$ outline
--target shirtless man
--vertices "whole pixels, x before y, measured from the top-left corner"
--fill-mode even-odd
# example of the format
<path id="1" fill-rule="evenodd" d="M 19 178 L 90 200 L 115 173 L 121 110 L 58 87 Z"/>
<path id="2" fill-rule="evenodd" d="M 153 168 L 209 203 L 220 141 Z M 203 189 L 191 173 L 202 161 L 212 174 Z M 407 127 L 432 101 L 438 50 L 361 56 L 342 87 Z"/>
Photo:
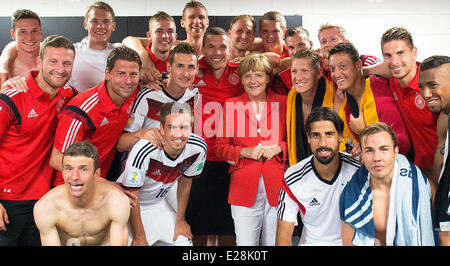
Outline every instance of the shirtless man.
<path id="1" fill-rule="evenodd" d="M 259 36 L 261 37 L 263 49 L 263 52 L 273 52 L 280 55 L 280 59 L 290 56 L 288 52 L 283 39 L 285 35 L 286 29 L 286 21 L 283 15 L 276 11 L 271 11 L 266 13 L 261 17 L 260 21 Z"/>
<path id="2" fill-rule="evenodd" d="M 182 27 L 186 30 L 187 35 L 186 42 L 187 42 L 196 49 L 198 56 L 202 56 L 203 37 L 209 25 L 209 20 L 207 10 L 205 6 L 201 3 L 196 1 L 188 1 L 183 9 L 182 18 L 180 22 Z"/>
<path id="3" fill-rule="evenodd" d="M 5 48 L 0 59 L 0 86 L 9 78 L 17 76 L 26 76 L 30 70 L 37 70 L 37 63 L 36 59 L 39 55 L 40 43 L 42 36 L 42 32 L 40 20 L 37 14 L 32 11 L 24 9 L 19 9 L 14 12 L 11 18 L 12 23 L 11 36 L 14 41 L 9 43 Z M 14 61 L 9 59 L 14 58 Z"/>
<path id="4" fill-rule="evenodd" d="M 95 147 L 87 141 L 73 143 L 65 152 L 62 161 L 64 184 L 51 190 L 38 201 L 34 208 L 34 218 L 40 233 L 42 245 L 46 246 L 73 245 L 126 245 L 128 237 L 127 223 L 130 213 L 129 201 L 126 195 L 109 183 L 97 180 L 100 176 L 98 153 Z"/>
<path id="5" fill-rule="evenodd" d="M 364 128 L 360 134 L 361 158 L 365 167 L 360 168 L 354 175 L 343 191 L 340 198 L 340 208 L 342 224 L 342 235 L 343 245 L 365 245 L 412 246 L 435 245 L 432 227 L 430 198 L 435 187 L 422 173 L 418 167 L 408 161 L 404 156 L 400 154 L 395 133 L 391 127 L 381 122 L 376 122 Z"/>
<path id="6" fill-rule="evenodd" d="M 231 47 L 230 60 L 235 58 L 244 57 L 249 51 L 255 39 L 255 29 L 256 31 L 255 19 L 250 15 L 245 14 L 234 17 L 230 24 L 230 28 L 228 32 L 231 42 Z"/>
<path id="7" fill-rule="evenodd" d="M 106 2 L 98 1 L 93 3 L 87 8 L 83 25 L 86 30 L 88 35 L 82 40 L 74 44 L 76 50 L 76 54 L 71 77 L 67 84 L 81 92 L 97 85 L 105 78 L 104 70 L 106 65 L 107 57 L 114 47 L 120 46 L 120 43 L 110 43 L 109 40 L 116 26 L 114 10 Z M 24 79 L 25 74 L 17 73 L 10 74 L 6 65 L 11 63 L 0 63 L 0 84 L 13 87 L 26 92 L 26 88 L 20 84 Z M 20 51 L 19 49 L 20 41 L 12 42 L 5 48 L 4 56 L 2 55 L 0 62 L 12 62 L 16 63 L 20 55 L 18 51 L 16 58 L 15 50 Z M 39 52 L 39 43 L 36 43 L 37 49 Z M 16 78 L 8 80 L 7 79 L 15 76 Z M 10 46 L 12 51 L 6 50 Z M 31 58 L 28 54 L 26 57 Z"/>

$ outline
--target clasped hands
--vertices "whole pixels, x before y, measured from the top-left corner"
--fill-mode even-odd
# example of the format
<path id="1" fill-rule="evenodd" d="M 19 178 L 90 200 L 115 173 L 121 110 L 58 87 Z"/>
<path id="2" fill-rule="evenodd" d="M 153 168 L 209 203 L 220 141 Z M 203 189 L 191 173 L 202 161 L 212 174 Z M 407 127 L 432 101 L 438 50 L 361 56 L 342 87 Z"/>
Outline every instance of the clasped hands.
<path id="1" fill-rule="evenodd" d="M 282 151 L 279 145 L 275 144 L 276 145 L 266 146 L 262 146 L 246 147 L 241 150 L 240 155 L 241 158 L 247 158 L 255 160 L 269 160 L 271 159 Z"/>

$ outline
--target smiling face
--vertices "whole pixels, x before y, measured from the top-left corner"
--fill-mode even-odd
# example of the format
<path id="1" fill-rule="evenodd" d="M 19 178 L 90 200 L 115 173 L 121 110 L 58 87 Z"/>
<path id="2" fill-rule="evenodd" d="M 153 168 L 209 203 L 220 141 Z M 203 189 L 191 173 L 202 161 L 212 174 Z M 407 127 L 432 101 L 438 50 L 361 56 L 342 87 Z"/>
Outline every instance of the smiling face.
<path id="1" fill-rule="evenodd" d="M 266 73 L 262 70 L 256 70 L 254 71 L 250 70 L 242 75 L 241 80 L 244 89 L 247 93 L 250 99 L 251 100 L 255 99 L 259 99 L 262 100 L 266 98 L 266 92 L 267 84 L 269 83 L 270 79 Z"/>
<path id="2" fill-rule="evenodd" d="M 117 106 L 121 106 L 124 101 L 133 94 L 134 91 L 137 87 L 139 80 L 139 64 L 134 61 L 129 61 L 118 58 L 111 70 L 106 69 L 105 73 L 106 87 L 109 95 L 111 99 Z"/>
<path id="3" fill-rule="evenodd" d="M 340 32 L 338 28 L 334 27 L 326 29 L 324 29 L 318 33 L 318 37 L 321 49 L 321 51 L 322 55 L 326 58 L 328 58 L 328 52 L 335 46 L 340 43 L 345 41 L 345 39 Z"/>
<path id="4" fill-rule="evenodd" d="M 90 45 L 101 46 L 106 46 L 111 36 L 111 33 L 115 30 L 116 24 L 113 20 L 113 17 L 111 13 L 105 10 L 96 8 L 92 8 L 87 15 L 83 23 L 84 27 L 88 32 L 90 48 L 94 48 Z"/>
<path id="5" fill-rule="evenodd" d="M 191 115 L 184 113 L 173 113 L 166 116 L 164 125 L 161 124 L 161 133 L 165 141 L 164 149 L 167 153 L 173 157 L 177 156 L 181 153 L 185 146 L 187 142 L 192 131 L 192 124 Z"/>
<path id="6" fill-rule="evenodd" d="M 389 181 L 393 174 L 394 170 L 395 161 L 398 156 L 398 147 L 394 147 L 393 141 L 390 135 L 384 131 L 379 132 L 362 137 L 361 142 L 361 157 L 362 161 L 371 175 L 371 177 L 381 181 L 382 180 Z"/>
<path id="7" fill-rule="evenodd" d="M 184 90 L 192 85 L 198 68 L 197 61 L 197 57 L 193 54 L 176 53 L 174 56 L 174 59 L 172 63 L 167 65 L 168 72 L 170 73 L 167 86 L 176 90 L 180 90 L 184 91 Z"/>
<path id="8" fill-rule="evenodd" d="M 416 73 L 417 67 L 415 60 L 417 56 L 417 49 L 408 47 L 407 43 L 403 40 L 393 40 L 388 42 L 387 42 L 382 45 L 382 52 L 384 61 L 387 66 L 392 77 L 396 78 L 402 86 L 406 86 L 414 77 Z"/>
<path id="9" fill-rule="evenodd" d="M 449 63 L 433 68 L 424 71 L 419 72 L 419 82 L 418 84 L 421 90 L 421 95 L 425 100 L 431 112 L 438 113 L 442 111 L 448 115 L 450 112 L 450 64 Z"/>
<path id="10" fill-rule="evenodd" d="M 147 37 L 151 39 L 152 45 L 152 49 L 151 47 L 153 53 L 164 54 L 168 53 L 172 47 L 177 37 L 176 31 L 176 27 L 174 21 L 164 19 L 162 20 L 152 22 L 149 28 L 149 32 L 147 32 Z"/>
<path id="11" fill-rule="evenodd" d="M 303 36 L 301 32 L 298 32 L 291 36 L 287 36 L 285 41 L 287 49 L 288 49 L 289 55 L 292 58 L 294 54 L 301 50 L 308 48 L 311 48 L 311 42 L 303 33 Z"/>
<path id="12" fill-rule="evenodd" d="M 86 194 L 93 188 L 93 184 L 96 176 L 100 176 L 100 168 L 94 171 L 94 159 L 84 156 L 64 156 L 63 161 L 62 175 L 65 183 L 66 188 L 70 196 L 74 197 L 79 198 Z"/>
<path id="13" fill-rule="evenodd" d="M 204 41 L 202 50 L 205 57 L 206 63 L 210 69 L 214 70 L 222 70 L 226 68 L 227 61 L 230 55 L 230 41 L 228 37 L 224 35 L 207 35 Z"/>
<path id="14" fill-rule="evenodd" d="M 205 32 L 209 25 L 209 21 L 206 10 L 202 8 L 197 7 L 195 8 L 187 8 L 184 12 L 183 16 L 180 22 L 181 26 L 185 29 L 187 34 L 195 38 L 201 38 Z"/>
<path id="15" fill-rule="evenodd" d="M 331 121 L 325 120 L 320 121 L 312 122 L 310 127 L 310 131 L 308 134 L 308 143 L 310 144 L 311 150 L 314 155 L 314 159 L 315 163 L 319 163 L 325 165 L 329 164 L 335 159 L 338 152 L 339 144 L 341 137 L 338 132 L 334 125 Z"/>
<path id="16" fill-rule="evenodd" d="M 17 41 L 17 49 L 30 53 L 35 53 L 39 51 L 41 38 L 42 38 L 42 30 L 37 19 L 27 18 L 16 21 L 15 28 L 14 30 L 11 30 L 11 36 L 13 40 Z"/>
<path id="17" fill-rule="evenodd" d="M 344 53 L 337 53 L 330 56 L 329 61 L 329 66 L 333 80 L 335 81 L 339 89 L 344 90 L 354 87 L 358 80 L 358 76 L 361 71 L 361 61 L 357 61 L 356 64 L 353 63 L 349 55 Z"/>
<path id="18" fill-rule="evenodd" d="M 229 33 L 232 45 L 233 48 L 240 51 L 245 51 L 249 50 L 251 45 L 253 44 L 255 37 L 254 26 L 252 22 L 250 20 L 246 19 L 239 19 L 234 23 L 229 31 Z"/>
<path id="19" fill-rule="evenodd" d="M 317 87 L 318 81 L 320 78 L 321 74 L 313 65 L 311 58 L 292 58 L 291 71 L 292 81 L 297 92 L 301 94 L 307 93 L 311 91 L 315 91 Z"/>
<path id="20" fill-rule="evenodd" d="M 42 60 L 39 56 L 37 59 L 38 66 L 40 70 L 39 75 L 45 83 L 43 84 L 39 83 L 40 87 L 45 90 L 48 89 L 55 91 L 64 86 L 70 78 L 72 72 L 74 57 L 75 55 L 73 50 L 65 48 L 46 47 Z M 51 93 L 50 90 L 46 92 Z"/>
<path id="21" fill-rule="evenodd" d="M 282 48 L 283 44 L 283 40 L 285 29 L 282 28 L 280 22 L 269 20 L 262 20 L 261 23 L 260 34 L 262 41 L 264 49 L 265 52 L 276 51 Z"/>

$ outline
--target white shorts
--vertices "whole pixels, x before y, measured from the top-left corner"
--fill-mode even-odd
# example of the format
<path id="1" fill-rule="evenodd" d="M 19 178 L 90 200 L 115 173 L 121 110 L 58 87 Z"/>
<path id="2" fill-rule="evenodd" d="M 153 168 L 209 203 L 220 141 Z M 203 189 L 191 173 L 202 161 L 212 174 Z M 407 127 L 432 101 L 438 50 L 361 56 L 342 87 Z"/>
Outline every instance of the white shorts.
<path id="1" fill-rule="evenodd" d="M 257 195 L 253 207 L 246 207 L 234 205 L 231 205 L 231 210 L 235 228 L 237 246 L 274 246 L 275 242 L 277 225 L 277 207 L 270 206 L 266 196 L 263 179 L 261 176 L 259 182 Z"/>
<path id="2" fill-rule="evenodd" d="M 149 245 L 160 246 L 193 246 L 192 241 L 182 235 L 178 236 L 175 242 L 173 240 L 176 217 L 176 212 L 164 198 L 154 205 L 141 207 L 141 218 Z M 128 245 L 131 245 L 133 238 L 133 232 L 129 223 L 128 225 L 128 230 L 129 234 Z"/>

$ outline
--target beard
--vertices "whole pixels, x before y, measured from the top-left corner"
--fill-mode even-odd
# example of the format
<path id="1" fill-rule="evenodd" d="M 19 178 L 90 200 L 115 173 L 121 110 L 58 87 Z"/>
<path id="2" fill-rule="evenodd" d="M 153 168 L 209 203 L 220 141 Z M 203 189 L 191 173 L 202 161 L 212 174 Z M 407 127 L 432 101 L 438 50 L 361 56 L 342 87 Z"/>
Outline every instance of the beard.
<path id="1" fill-rule="evenodd" d="M 70 78 L 70 75 L 66 72 L 64 72 L 64 79 L 59 80 L 55 80 L 51 75 L 53 74 L 51 70 L 49 73 L 46 73 L 43 69 L 42 71 L 42 77 L 43 79 L 48 85 L 54 89 L 58 89 L 62 87 L 67 83 Z"/>
<path id="2" fill-rule="evenodd" d="M 322 164 L 326 165 L 330 163 L 335 158 L 337 151 L 333 151 L 332 149 L 328 148 L 318 148 L 314 153 L 314 157 Z M 319 153 L 322 151 L 329 151 L 330 153 L 330 155 L 328 156 L 321 156 Z"/>

